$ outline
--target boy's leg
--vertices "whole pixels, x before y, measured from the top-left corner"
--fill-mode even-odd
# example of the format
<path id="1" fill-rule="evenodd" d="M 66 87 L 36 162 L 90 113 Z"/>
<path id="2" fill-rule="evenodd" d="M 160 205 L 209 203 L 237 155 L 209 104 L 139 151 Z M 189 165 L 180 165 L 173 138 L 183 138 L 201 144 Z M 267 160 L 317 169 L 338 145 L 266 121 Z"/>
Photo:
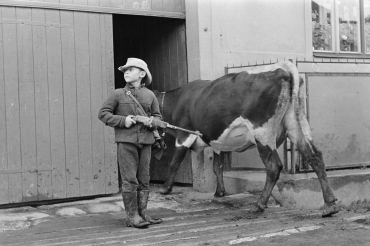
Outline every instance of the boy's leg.
<path id="1" fill-rule="evenodd" d="M 118 161 L 122 183 L 122 192 L 132 192 L 137 191 L 137 188 L 139 185 L 137 178 L 138 167 L 139 163 L 139 153 L 138 149 L 136 145 L 131 143 L 117 143 L 118 147 Z"/>
<path id="2" fill-rule="evenodd" d="M 150 223 L 146 222 L 143 218 L 141 218 L 138 212 L 138 208 L 137 193 L 138 182 L 136 177 L 139 163 L 138 149 L 136 145 L 129 143 L 117 143 L 118 147 L 118 161 L 121 179 L 122 179 L 122 195 L 126 213 L 128 218 L 128 222 L 127 225 L 139 228 L 147 227 Z"/>
<path id="3" fill-rule="evenodd" d="M 140 145 L 138 149 L 138 159 L 139 157 L 138 164 L 137 178 L 138 184 L 137 189 L 138 191 L 143 190 L 149 190 L 150 175 L 150 171 L 151 151 L 151 145 Z"/>
<path id="4" fill-rule="evenodd" d="M 150 169 L 151 151 L 151 145 L 142 145 L 140 150 L 139 153 L 140 157 L 139 163 L 138 174 L 137 174 L 139 185 L 137 189 L 138 191 L 138 203 L 139 213 L 141 217 L 151 224 L 158 224 L 162 222 L 162 221 L 163 220 L 154 218 L 147 214 L 147 207 L 149 196 Z"/>

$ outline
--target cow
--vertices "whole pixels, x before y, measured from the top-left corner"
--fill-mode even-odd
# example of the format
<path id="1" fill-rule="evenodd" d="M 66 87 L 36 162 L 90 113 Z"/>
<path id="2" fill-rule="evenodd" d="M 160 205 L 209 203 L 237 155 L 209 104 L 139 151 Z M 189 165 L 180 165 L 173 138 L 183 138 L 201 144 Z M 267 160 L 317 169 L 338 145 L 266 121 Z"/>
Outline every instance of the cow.
<path id="1" fill-rule="evenodd" d="M 317 175 L 321 186 L 325 205 L 322 217 L 331 216 L 339 211 L 336 198 L 333 193 L 328 181 L 322 154 L 314 144 L 304 108 L 304 93 L 300 89 L 303 83 L 296 66 L 288 60 L 253 70 L 227 74 L 213 81 L 205 80 L 197 80 L 173 90 L 156 94 L 164 120 L 170 124 L 201 133 L 201 137 L 197 135 L 171 129 L 165 129 L 176 138 L 176 146 L 174 155 L 170 163 L 170 173 L 160 191 L 163 195 L 171 193 L 176 173 L 188 149 L 198 152 L 208 146 L 212 147 L 216 154 L 213 168 L 217 178 L 217 186 L 215 196 L 225 196 L 222 165 L 217 165 L 220 151 L 229 151 L 242 152 L 256 146 L 260 156 L 266 168 L 266 178 L 265 185 L 261 194 L 251 211 L 256 212 L 263 212 L 267 206 L 267 202 L 278 179 L 283 166 L 276 149 L 288 138 L 296 145 L 299 152 Z"/>

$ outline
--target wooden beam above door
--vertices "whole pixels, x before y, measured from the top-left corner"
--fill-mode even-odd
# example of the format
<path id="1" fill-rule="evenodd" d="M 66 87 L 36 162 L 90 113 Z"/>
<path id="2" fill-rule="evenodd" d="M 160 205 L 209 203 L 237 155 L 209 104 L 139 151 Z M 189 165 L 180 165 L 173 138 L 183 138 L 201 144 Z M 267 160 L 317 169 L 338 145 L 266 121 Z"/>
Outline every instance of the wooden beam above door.
<path id="1" fill-rule="evenodd" d="M 151 16 L 172 18 L 185 19 L 185 15 L 184 0 L 175 0 L 171 1 L 163 0 L 145 0 L 131 1 L 127 0 L 115 1 L 120 3 L 119 4 L 108 1 L 94 1 L 94 5 L 87 3 L 91 5 L 84 4 L 60 3 L 55 3 L 36 1 L 7 0 L 6 0 L 0 0 L 0 6 L 27 7 L 33 8 L 50 9 L 65 10 L 85 12 L 93 12 L 102 13 L 119 14 L 134 15 Z"/>

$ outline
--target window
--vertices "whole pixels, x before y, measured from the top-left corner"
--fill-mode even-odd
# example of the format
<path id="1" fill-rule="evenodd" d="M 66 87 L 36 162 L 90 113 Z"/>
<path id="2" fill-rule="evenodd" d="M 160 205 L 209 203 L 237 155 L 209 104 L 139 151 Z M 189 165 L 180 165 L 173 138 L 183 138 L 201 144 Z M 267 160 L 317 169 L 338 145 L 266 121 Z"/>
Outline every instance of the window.
<path id="1" fill-rule="evenodd" d="M 312 20 L 312 27 L 313 49 L 315 52 L 332 53 L 357 54 L 370 54 L 370 0 L 312 0 L 311 10 Z"/>

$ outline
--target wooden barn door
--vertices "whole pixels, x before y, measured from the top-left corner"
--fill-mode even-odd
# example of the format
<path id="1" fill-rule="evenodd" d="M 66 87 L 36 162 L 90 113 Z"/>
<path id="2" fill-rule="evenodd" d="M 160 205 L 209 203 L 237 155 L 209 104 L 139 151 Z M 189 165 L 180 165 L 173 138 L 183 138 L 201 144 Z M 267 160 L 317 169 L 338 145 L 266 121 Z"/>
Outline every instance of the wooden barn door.
<path id="1" fill-rule="evenodd" d="M 118 191 L 117 178 L 116 152 L 113 131 L 100 122 L 97 117 L 98 111 L 104 101 L 114 88 L 112 24 L 111 14 L 106 14 L 14 7 L 0 7 L 0 165 L 0 204 L 25 202 L 113 193 Z"/>

